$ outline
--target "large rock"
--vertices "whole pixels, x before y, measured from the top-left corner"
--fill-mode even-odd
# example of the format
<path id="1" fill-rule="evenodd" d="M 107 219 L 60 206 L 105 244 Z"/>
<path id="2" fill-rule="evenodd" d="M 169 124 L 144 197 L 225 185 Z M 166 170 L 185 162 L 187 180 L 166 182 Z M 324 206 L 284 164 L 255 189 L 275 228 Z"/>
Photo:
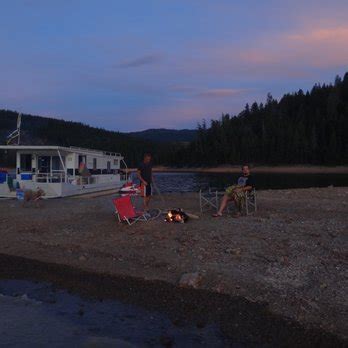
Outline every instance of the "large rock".
<path id="1" fill-rule="evenodd" d="M 196 272 L 192 273 L 184 273 L 181 277 L 178 284 L 180 288 L 181 287 L 188 288 L 188 287 L 197 288 L 199 287 L 203 279 L 202 275 L 200 273 Z"/>

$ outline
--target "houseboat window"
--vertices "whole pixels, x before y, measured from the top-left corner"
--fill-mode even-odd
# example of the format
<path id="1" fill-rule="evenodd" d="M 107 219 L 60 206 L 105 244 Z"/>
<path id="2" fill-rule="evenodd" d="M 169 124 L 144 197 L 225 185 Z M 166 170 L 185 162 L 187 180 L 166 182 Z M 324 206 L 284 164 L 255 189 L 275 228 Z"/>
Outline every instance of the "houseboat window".
<path id="1" fill-rule="evenodd" d="M 56 170 L 55 171 L 59 170 L 63 170 L 63 167 L 60 159 L 59 156 L 52 156 L 52 170 Z M 62 158 L 63 162 L 65 162 L 65 158 L 63 155 Z"/>
<path id="2" fill-rule="evenodd" d="M 38 171 L 41 173 L 49 173 L 51 170 L 51 157 L 49 156 L 39 156 L 38 159 Z"/>
<path id="3" fill-rule="evenodd" d="M 31 171 L 32 169 L 32 155 L 30 154 L 21 154 L 20 157 L 20 170 L 23 171 Z"/>
<path id="4" fill-rule="evenodd" d="M 114 159 L 114 165 L 117 166 L 119 165 L 119 160 L 118 159 Z"/>
<path id="5" fill-rule="evenodd" d="M 107 172 L 109 173 L 111 170 L 111 162 L 109 161 L 107 161 Z"/>
<path id="6" fill-rule="evenodd" d="M 93 169 L 94 171 L 97 170 L 97 159 L 95 158 L 93 158 Z"/>

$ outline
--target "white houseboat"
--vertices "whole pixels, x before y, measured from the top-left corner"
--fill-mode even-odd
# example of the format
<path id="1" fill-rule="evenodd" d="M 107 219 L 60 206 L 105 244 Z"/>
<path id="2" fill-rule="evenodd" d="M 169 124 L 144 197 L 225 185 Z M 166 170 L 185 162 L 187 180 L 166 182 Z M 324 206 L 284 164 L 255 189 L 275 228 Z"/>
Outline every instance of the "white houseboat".
<path id="1" fill-rule="evenodd" d="M 93 192 L 120 188 L 127 180 L 127 166 L 121 154 L 74 147 L 48 146 L 3 145 L 0 145 L 0 151 L 16 151 L 16 166 L 15 173 L 11 173 L 5 170 L 0 171 L 0 197 L 15 197 L 18 189 L 24 190 L 29 189 L 33 190 L 42 189 L 45 193 L 45 198 L 62 197 L 76 195 Z"/>

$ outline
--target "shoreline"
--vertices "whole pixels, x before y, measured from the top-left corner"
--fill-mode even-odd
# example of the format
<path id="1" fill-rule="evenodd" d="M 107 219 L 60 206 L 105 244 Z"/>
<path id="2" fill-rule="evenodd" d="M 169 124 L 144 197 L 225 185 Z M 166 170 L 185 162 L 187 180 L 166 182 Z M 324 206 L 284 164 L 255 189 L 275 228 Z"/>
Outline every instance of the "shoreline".
<path id="1" fill-rule="evenodd" d="M 306 166 L 302 165 L 286 166 L 256 166 L 258 165 L 252 166 L 251 164 L 252 173 L 259 173 L 300 174 L 348 174 L 348 166 Z M 161 172 L 204 173 L 241 173 L 241 166 L 229 166 L 207 167 L 186 167 L 180 168 L 161 166 L 155 166 L 153 169 L 154 172 Z M 136 168 L 132 168 L 131 171 L 136 171 Z"/>
<path id="2" fill-rule="evenodd" d="M 175 325 L 180 326 L 184 323 L 191 323 L 200 328 L 210 324 L 218 324 L 224 336 L 239 344 L 255 345 L 266 344 L 270 346 L 286 346 L 290 347 L 303 345 L 304 340 L 307 347 L 332 347 L 342 347 L 347 343 L 344 339 L 320 329 L 309 326 L 305 327 L 296 322 L 271 313 L 263 303 L 253 303 L 241 297 L 235 297 L 225 294 L 220 294 L 201 289 L 179 288 L 172 284 L 163 281 L 147 280 L 126 276 L 112 275 L 88 271 L 67 265 L 43 262 L 36 260 L 10 255 L 0 254 L 0 279 L 19 279 L 43 282 L 48 282 L 73 294 L 102 301 L 107 300 L 117 300 L 121 302 L 166 314 Z"/>
<path id="3" fill-rule="evenodd" d="M 348 174 L 348 166 L 335 166 L 293 165 L 268 166 L 260 165 L 251 165 L 251 169 L 253 173 L 278 174 Z M 233 173 L 233 174 L 241 172 L 241 165 L 233 166 L 223 165 L 225 166 L 207 167 L 182 167 L 154 166 L 152 171 L 159 173 L 168 173 L 172 172 L 183 173 L 205 173 L 224 174 Z M 136 172 L 138 168 L 128 168 L 128 172 Z"/>

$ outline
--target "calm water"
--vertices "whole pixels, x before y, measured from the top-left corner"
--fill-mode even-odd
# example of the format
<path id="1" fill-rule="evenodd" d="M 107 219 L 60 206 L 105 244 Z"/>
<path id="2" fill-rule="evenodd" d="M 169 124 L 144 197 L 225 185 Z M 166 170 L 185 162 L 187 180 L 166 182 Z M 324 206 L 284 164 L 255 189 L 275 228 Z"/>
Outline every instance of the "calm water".
<path id="1" fill-rule="evenodd" d="M 214 187 L 222 189 L 236 182 L 239 175 L 237 174 L 211 173 L 155 173 L 155 179 L 158 187 L 161 192 L 182 192 L 199 191 L 200 188 L 205 189 L 209 187 Z M 263 173 L 254 175 L 257 189 L 282 189 L 297 188 L 320 187 L 326 187 L 331 185 L 336 186 L 348 186 L 348 174 L 285 174 Z"/>
<path id="2" fill-rule="evenodd" d="M 113 300 L 103 300 L 105 301 L 83 299 L 66 291 L 56 289 L 48 283 L 37 283 L 20 280 L 0 280 L 0 345 L 7 347 L 126 347 L 159 347 L 169 341 L 176 347 L 220 347 L 231 346 L 238 347 L 223 337 L 217 325 L 208 325 L 203 328 L 198 328 L 194 323 L 178 327 L 173 324 L 166 315 L 154 312 Z"/>

